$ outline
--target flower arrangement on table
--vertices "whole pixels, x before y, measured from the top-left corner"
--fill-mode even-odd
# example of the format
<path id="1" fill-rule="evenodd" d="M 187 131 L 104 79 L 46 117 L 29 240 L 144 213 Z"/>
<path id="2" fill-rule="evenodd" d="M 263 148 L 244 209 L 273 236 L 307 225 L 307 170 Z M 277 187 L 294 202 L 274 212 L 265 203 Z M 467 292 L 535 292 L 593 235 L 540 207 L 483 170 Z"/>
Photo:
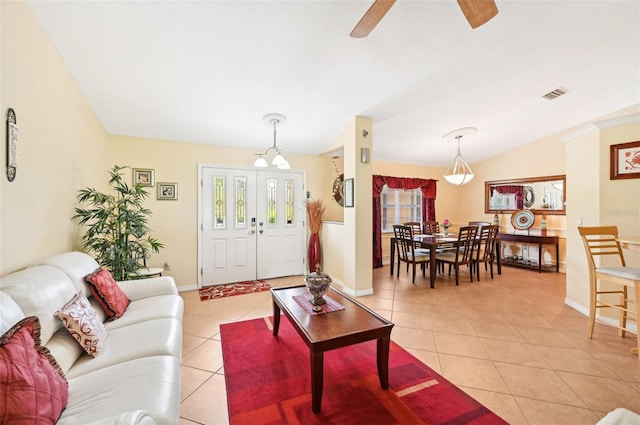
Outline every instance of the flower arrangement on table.
<path id="1" fill-rule="evenodd" d="M 452 223 L 448 218 L 445 218 L 441 224 L 439 225 L 443 228 L 443 232 L 446 237 L 448 234 L 448 230 Z"/>

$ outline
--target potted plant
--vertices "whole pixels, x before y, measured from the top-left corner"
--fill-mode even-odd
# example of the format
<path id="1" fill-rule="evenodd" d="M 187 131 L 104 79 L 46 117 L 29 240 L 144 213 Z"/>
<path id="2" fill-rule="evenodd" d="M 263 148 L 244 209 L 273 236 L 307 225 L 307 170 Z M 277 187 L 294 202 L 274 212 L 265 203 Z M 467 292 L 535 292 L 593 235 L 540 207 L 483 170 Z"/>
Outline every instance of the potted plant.
<path id="1" fill-rule="evenodd" d="M 97 262 L 110 271 L 115 280 L 120 281 L 129 279 L 134 272 L 142 267 L 145 260 L 153 252 L 157 253 L 164 245 L 149 235 L 148 218 L 152 213 L 149 209 L 143 207 L 143 201 L 148 195 L 143 185 L 138 183 L 131 187 L 123 179 L 122 170 L 128 168 L 115 165 L 109 172 L 110 176 L 109 183 L 114 193 L 102 193 L 92 188 L 86 188 L 79 191 L 78 196 L 79 203 L 87 208 L 76 207 L 73 219 L 87 228 L 81 240 L 83 249 L 95 254 Z"/>

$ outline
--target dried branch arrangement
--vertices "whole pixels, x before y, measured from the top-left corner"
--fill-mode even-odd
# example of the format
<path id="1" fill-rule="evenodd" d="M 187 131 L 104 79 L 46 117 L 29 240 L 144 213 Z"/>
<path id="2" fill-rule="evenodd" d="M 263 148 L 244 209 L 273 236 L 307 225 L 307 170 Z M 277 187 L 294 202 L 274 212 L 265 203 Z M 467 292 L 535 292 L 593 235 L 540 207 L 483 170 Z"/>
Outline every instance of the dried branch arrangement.
<path id="1" fill-rule="evenodd" d="M 309 226 L 311 233 L 318 233 L 322 225 L 322 218 L 325 211 L 325 206 L 322 200 L 318 199 L 319 200 L 308 199 L 306 202 L 307 215 Z"/>

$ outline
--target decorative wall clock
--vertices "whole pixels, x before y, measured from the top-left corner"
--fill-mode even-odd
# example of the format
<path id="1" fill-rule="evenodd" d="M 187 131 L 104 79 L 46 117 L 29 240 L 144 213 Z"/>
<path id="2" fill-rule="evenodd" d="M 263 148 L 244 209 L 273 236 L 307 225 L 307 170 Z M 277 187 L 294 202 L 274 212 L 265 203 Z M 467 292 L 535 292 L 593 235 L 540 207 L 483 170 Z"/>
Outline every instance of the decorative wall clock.
<path id="1" fill-rule="evenodd" d="M 334 181 L 333 186 L 333 197 L 339 205 L 344 207 L 344 174 L 340 174 Z"/>

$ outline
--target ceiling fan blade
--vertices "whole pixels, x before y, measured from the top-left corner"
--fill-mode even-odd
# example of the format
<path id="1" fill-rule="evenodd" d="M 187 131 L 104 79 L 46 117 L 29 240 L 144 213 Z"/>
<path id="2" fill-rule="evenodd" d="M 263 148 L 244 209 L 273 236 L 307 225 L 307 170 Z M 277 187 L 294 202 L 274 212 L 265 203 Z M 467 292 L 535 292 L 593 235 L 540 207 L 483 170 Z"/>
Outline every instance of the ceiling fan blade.
<path id="1" fill-rule="evenodd" d="M 395 2 L 397 0 L 375 0 L 373 4 L 363 16 L 351 33 L 350 36 L 354 38 L 362 38 L 367 37 L 385 15 Z"/>
<path id="2" fill-rule="evenodd" d="M 458 3 L 468 21 L 472 28 L 476 28 L 484 24 L 498 14 L 497 6 L 493 0 L 458 0 Z"/>

